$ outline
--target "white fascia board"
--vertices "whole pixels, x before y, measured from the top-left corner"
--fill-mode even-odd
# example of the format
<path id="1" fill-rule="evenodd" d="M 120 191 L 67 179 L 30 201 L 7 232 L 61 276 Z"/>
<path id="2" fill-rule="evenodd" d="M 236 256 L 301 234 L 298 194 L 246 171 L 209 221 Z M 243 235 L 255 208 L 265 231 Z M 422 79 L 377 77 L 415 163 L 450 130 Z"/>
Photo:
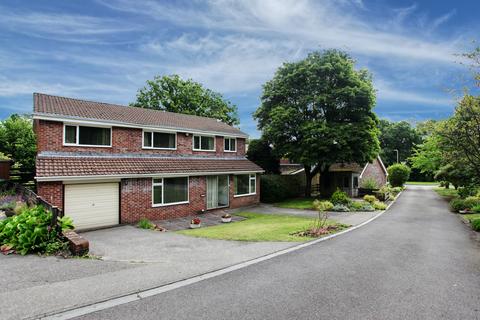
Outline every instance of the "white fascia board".
<path id="1" fill-rule="evenodd" d="M 137 124 L 103 120 L 88 119 L 75 117 L 61 117 L 54 115 L 42 113 L 33 113 L 33 119 L 40 120 L 46 120 L 55 121 L 73 124 L 78 124 L 91 125 L 123 127 L 130 128 L 134 128 L 148 130 L 170 132 L 183 132 L 193 134 L 206 135 L 225 136 L 239 138 L 243 138 L 248 139 L 249 135 L 229 133 L 214 131 L 194 130 L 186 128 L 173 127 L 141 125 Z"/>
<path id="2" fill-rule="evenodd" d="M 227 174 L 242 174 L 263 173 L 265 170 L 258 170 L 254 171 L 237 171 L 215 172 L 200 172 L 188 173 L 184 172 L 172 173 L 162 173 L 140 174 L 108 175 L 101 175 L 79 176 L 61 176 L 39 177 L 34 177 L 38 182 L 61 181 L 99 181 L 117 179 L 140 178 L 151 178 L 174 177 L 197 176 L 224 175 Z"/>

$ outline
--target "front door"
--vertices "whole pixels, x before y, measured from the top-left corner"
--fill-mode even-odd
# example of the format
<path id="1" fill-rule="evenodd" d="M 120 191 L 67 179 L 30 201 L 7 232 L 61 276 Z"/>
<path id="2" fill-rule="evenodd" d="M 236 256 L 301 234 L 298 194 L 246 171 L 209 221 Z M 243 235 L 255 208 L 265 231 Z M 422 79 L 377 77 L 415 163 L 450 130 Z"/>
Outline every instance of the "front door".
<path id="1" fill-rule="evenodd" d="M 212 209 L 224 207 L 228 207 L 229 203 L 229 175 L 220 175 L 218 176 L 207 176 L 207 209 Z"/>

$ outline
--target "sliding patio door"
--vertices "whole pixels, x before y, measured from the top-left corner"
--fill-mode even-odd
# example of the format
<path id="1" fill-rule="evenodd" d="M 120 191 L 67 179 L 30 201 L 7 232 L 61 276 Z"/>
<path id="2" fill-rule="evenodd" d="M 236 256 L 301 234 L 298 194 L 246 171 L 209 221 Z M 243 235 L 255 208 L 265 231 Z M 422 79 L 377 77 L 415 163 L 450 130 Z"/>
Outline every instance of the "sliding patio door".
<path id="1" fill-rule="evenodd" d="M 229 204 L 229 175 L 221 175 L 219 176 L 207 176 L 207 209 L 213 209 L 223 207 L 227 207 Z"/>

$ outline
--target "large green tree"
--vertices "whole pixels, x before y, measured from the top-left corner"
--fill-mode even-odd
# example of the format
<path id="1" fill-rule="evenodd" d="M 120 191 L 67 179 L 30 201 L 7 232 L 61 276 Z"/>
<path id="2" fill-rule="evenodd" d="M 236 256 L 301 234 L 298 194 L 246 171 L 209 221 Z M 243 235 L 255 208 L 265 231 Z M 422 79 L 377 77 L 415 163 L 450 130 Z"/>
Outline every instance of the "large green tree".
<path id="1" fill-rule="evenodd" d="M 261 139 L 254 139 L 249 142 L 248 147 L 247 154 L 247 158 L 261 167 L 265 170 L 265 173 L 276 174 L 280 173 L 280 160 L 275 154 L 269 142 L 264 139 L 260 138 Z"/>
<path id="2" fill-rule="evenodd" d="M 130 104 L 131 106 L 194 115 L 208 117 L 218 119 L 230 125 L 239 125 L 239 119 L 236 106 L 230 102 L 223 98 L 221 94 L 203 87 L 203 85 L 190 79 L 184 80 L 177 75 L 161 76 L 157 76 L 152 80 L 148 80 L 146 86 L 139 90 L 137 94 L 136 101 Z"/>
<path id="3" fill-rule="evenodd" d="M 397 162 L 397 149 L 398 151 L 398 158 L 399 162 L 405 162 L 412 154 L 413 149 L 416 144 L 420 144 L 422 142 L 421 137 L 411 125 L 407 121 L 393 122 L 383 119 L 379 123 L 380 134 L 379 138 L 381 147 L 381 157 L 384 163 L 389 166 Z"/>
<path id="4" fill-rule="evenodd" d="M 36 139 L 32 125 L 32 120 L 27 117 L 14 114 L 8 118 L 0 122 L 0 153 L 2 153 L 14 161 L 20 167 L 22 171 L 33 173 L 35 168 L 36 146 Z"/>
<path id="5" fill-rule="evenodd" d="M 318 172 L 325 172 L 331 164 L 338 162 L 352 162 L 365 163 L 372 160 L 379 152 L 378 130 L 376 125 L 378 120 L 372 109 L 375 104 L 375 95 L 370 74 L 365 70 L 356 70 L 354 61 L 347 53 L 335 50 L 310 53 L 304 60 L 284 64 L 277 70 L 273 78 L 264 85 L 261 100 L 261 105 L 255 113 L 259 129 L 263 131 L 264 137 L 273 144 L 276 153 L 304 166 L 307 181 L 305 195 L 309 196 L 311 192 L 311 179 Z"/>

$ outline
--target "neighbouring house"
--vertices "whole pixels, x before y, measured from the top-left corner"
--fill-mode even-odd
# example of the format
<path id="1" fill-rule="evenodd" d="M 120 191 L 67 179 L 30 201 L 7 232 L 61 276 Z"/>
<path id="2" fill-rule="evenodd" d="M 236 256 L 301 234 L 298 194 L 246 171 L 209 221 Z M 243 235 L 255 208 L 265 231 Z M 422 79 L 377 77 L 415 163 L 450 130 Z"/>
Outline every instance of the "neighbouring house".
<path id="1" fill-rule="evenodd" d="M 96 228 L 125 223 L 133 223 L 143 218 L 158 220 L 180 217 L 220 208 L 234 208 L 258 203 L 260 198 L 259 174 L 264 170 L 245 158 L 245 142 L 248 136 L 238 129 L 215 119 L 154 110 L 87 101 L 34 93 L 34 128 L 37 138 L 36 180 L 38 194 L 46 200 L 64 210 L 65 215 L 70 216 L 78 229 Z"/>
<path id="2" fill-rule="evenodd" d="M 358 195 L 359 188 L 364 180 L 371 179 L 376 181 L 378 186 L 380 187 L 386 184 L 388 176 L 387 170 L 379 156 L 371 162 L 362 166 L 356 163 L 337 163 L 330 166 L 328 172 L 322 175 L 318 174 L 312 178 L 312 187 L 315 189 L 314 192 L 318 192 L 325 195 L 330 195 L 338 188 L 350 195 L 354 197 Z M 282 174 L 304 174 L 304 170 L 301 164 L 286 163 L 284 160 L 284 165 L 281 164 L 281 170 Z"/>

